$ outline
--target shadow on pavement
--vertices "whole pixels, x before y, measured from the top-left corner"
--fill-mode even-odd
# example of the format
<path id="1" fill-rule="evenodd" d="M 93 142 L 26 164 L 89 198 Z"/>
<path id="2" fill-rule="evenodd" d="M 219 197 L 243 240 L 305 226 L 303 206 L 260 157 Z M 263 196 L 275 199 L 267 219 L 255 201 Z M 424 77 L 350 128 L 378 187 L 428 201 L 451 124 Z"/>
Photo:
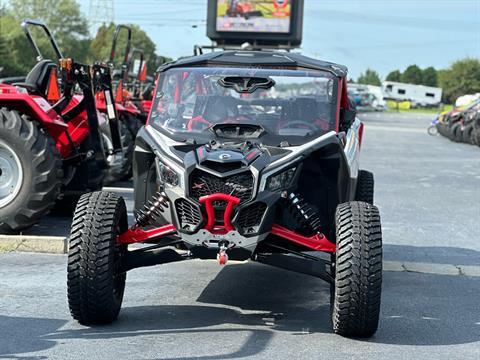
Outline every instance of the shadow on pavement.
<path id="1" fill-rule="evenodd" d="M 15 356 L 15 354 L 19 354 L 40 351 L 56 346 L 56 341 L 48 338 L 48 334 L 55 333 L 61 327 L 68 322 L 64 320 L 37 318 L 15 317 L 0 315 L 0 359 L 20 359 L 24 360 L 35 359 L 46 359 L 46 357 L 40 356 L 25 357 L 23 356 Z"/>
<path id="2" fill-rule="evenodd" d="M 0 316 L 0 325 L 8 331 L 2 334 L 0 341 L 0 359 L 46 359 L 42 356 L 15 356 L 21 354 L 41 351 L 54 347 L 58 341 L 65 342 L 66 339 L 105 339 L 126 338 L 149 335 L 194 334 L 199 335 L 203 333 L 212 336 L 217 339 L 231 332 L 233 337 L 243 332 L 247 334 L 240 349 L 234 352 L 213 356 L 195 357 L 201 359 L 219 359 L 240 358 L 257 354 L 263 351 L 273 336 L 273 332 L 266 329 L 260 329 L 250 328 L 265 325 L 266 321 L 261 314 L 244 315 L 234 310 L 220 307 L 198 306 L 177 306 L 130 307 L 123 310 L 118 321 L 110 325 L 90 327 L 84 327 L 75 323 L 77 329 L 59 330 L 67 321 L 55 319 L 25 318 L 4 316 Z M 245 327 L 204 329 L 204 327 L 226 324 L 227 323 L 246 326 Z"/>
<path id="3" fill-rule="evenodd" d="M 478 307 L 480 296 L 480 278 L 474 277 L 385 271 L 384 275 L 380 326 L 376 335 L 367 341 L 387 344 L 410 345 L 445 345 L 477 342 L 480 338 L 480 314 Z M 244 310 L 256 310 L 271 311 L 276 314 L 276 320 L 272 328 L 276 330 L 287 331 L 330 332 L 328 299 L 329 289 L 327 284 L 317 279 L 267 267 L 260 269 L 258 264 L 250 264 L 246 266 L 226 266 L 205 289 L 197 301 L 207 303 L 234 306 Z M 441 248 L 385 245 L 386 260 L 420 262 L 457 265 L 478 265 L 480 253 L 473 250 L 457 248 Z"/>
<path id="4" fill-rule="evenodd" d="M 480 314 L 478 307 L 480 296 L 480 281 L 479 277 L 474 277 L 397 272 L 384 272 L 381 319 L 379 331 L 370 341 L 379 343 L 405 345 L 448 345 L 478 342 L 480 338 Z"/>
<path id="5" fill-rule="evenodd" d="M 56 319 L 46 319 L 0 316 L 1 327 L 7 331 L 0 339 L 0 357 L 12 358 L 16 354 L 45 350 L 67 339 L 117 339 L 149 335 L 194 334 L 199 341 L 212 341 L 228 334 L 235 337 L 240 331 L 249 335 L 241 337 L 239 350 L 219 355 L 198 357 L 202 359 L 231 359 L 261 354 L 269 345 L 275 333 L 279 331 L 289 332 L 293 335 L 312 336 L 319 333 L 331 333 L 329 318 L 329 288 L 326 283 L 318 279 L 254 263 L 228 265 L 208 284 L 197 299 L 197 304 L 128 307 L 123 309 L 117 322 L 111 325 L 88 328 L 72 323 L 69 329 L 60 329 L 67 321 Z M 480 295 L 480 278 L 457 275 L 423 274 L 419 273 L 385 271 L 384 275 L 381 318 L 379 330 L 375 336 L 365 342 L 384 344 L 429 346 L 463 344 L 477 342 L 480 338 L 480 314 L 478 310 Z M 448 248 L 454 263 L 462 258 L 467 259 L 477 256 L 479 252 L 462 249 Z M 436 250 L 396 246 L 386 246 L 386 252 L 405 254 L 413 250 L 434 252 Z M 439 253 L 429 260 L 440 263 L 444 249 L 440 248 Z M 405 261 L 411 260 L 406 254 Z"/>
<path id="6" fill-rule="evenodd" d="M 227 266 L 209 283 L 196 301 L 204 303 L 225 305 L 237 307 L 244 311 L 262 311 L 271 314 L 270 327 L 275 330 L 286 331 L 297 333 L 331 332 L 329 313 L 329 301 L 330 293 L 328 284 L 317 278 L 278 269 L 264 265 L 252 263 Z"/>

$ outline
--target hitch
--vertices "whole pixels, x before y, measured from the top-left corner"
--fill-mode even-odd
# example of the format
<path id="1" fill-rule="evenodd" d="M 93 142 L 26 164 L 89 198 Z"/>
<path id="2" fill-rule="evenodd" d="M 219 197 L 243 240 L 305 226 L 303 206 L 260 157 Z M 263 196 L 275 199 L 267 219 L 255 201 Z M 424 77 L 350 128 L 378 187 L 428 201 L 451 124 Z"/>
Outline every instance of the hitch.
<path id="1" fill-rule="evenodd" d="M 221 265 L 226 265 L 228 261 L 228 255 L 226 252 L 228 249 L 228 242 L 221 242 L 219 245 L 219 251 L 217 255 L 217 260 L 220 266 Z"/>
<path id="2" fill-rule="evenodd" d="M 220 250 L 218 254 L 217 255 L 217 260 L 220 266 L 221 265 L 226 265 L 228 261 L 228 256 L 225 250 Z"/>

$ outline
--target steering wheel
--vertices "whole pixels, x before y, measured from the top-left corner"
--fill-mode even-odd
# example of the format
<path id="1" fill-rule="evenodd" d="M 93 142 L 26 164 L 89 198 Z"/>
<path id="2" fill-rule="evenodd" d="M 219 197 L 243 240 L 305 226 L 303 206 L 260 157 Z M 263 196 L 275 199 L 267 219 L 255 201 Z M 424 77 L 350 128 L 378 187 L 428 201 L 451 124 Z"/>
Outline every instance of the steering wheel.
<path id="1" fill-rule="evenodd" d="M 316 131 L 317 129 L 317 127 L 313 124 L 305 121 L 299 120 L 295 121 L 290 121 L 285 124 L 285 126 L 281 126 L 280 129 L 296 129 L 294 128 L 301 129 L 307 129 L 312 131 Z"/>
<path id="2" fill-rule="evenodd" d="M 200 115 L 200 116 L 193 117 L 189 120 L 187 124 L 187 128 L 189 131 L 193 131 L 195 130 L 194 128 L 196 124 L 200 124 L 207 125 L 206 127 L 210 127 L 212 124 Z M 204 129 L 205 127 L 201 128 Z"/>

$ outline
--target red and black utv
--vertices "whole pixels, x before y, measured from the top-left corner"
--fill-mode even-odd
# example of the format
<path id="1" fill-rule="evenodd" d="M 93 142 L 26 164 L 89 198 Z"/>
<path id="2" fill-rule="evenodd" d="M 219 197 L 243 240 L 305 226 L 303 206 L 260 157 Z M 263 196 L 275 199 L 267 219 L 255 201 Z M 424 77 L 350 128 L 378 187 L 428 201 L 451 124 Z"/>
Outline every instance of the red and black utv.
<path id="1" fill-rule="evenodd" d="M 68 268 L 68 300 L 72 316 L 83 324 L 109 323 L 116 319 L 121 308 L 127 272 L 134 268 L 191 259 L 216 259 L 222 265 L 229 260 L 250 260 L 318 277 L 331 285 L 331 316 L 334 332 L 346 336 L 371 336 L 377 330 L 380 308 L 382 273 L 382 237 L 379 211 L 373 204 L 373 174 L 359 169 L 359 157 L 364 128 L 347 96 L 347 69 L 343 66 L 306 57 L 295 53 L 255 51 L 222 51 L 183 59 L 161 66 L 148 122 L 137 134 L 134 161 L 134 193 L 136 222 L 128 227 L 125 200 L 112 192 L 95 192 L 82 196 L 77 205 L 71 229 Z M 150 243 L 149 247 L 129 248 L 133 243 Z"/>
<path id="2" fill-rule="evenodd" d="M 95 106 L 95 93 L 102 92 L 109 101 L 113 102 L 110 69 L 107 65 L 98 64 L 88 65 L 80 64 L 69 58 L 64 58 L 48 27 L 42 22 L 34 20 L 24 20 L 22 27 L 39 60 L 22 83 L 0 84 L 0 232 L 18 231 L 33 225 L 57 203 L 63 201 L 63 205 L 68 203 L 64 198 L 76 197 L 75 202 L 81 194 L 101 188 L 105 170 L 110 166 L 120 166 L 123 158 L 115 109 L 111 108 L 109 117 L 105 119 L 100 116 Z M 44 59 L 40 50 L 33 38 L 30 30 L 32 26 L 41 28 L 48 38 L 58 59 L 57 63 L 48 59 Z M 112 144 L 112 153 L 106 155 L 99 129 L 103 121 L 109 128 L 110 140 Z M 76 88 L 80 89 L 81 94 L 76 94 Z M 107 155 L 112 158 L 108 164 Z"/>

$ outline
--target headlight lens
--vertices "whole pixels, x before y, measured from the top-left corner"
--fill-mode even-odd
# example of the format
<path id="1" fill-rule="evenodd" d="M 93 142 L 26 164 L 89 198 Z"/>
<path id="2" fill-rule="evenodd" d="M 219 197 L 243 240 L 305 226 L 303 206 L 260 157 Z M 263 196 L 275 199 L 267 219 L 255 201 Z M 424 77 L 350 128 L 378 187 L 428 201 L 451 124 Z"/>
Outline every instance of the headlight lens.
<path id="1" fill-rule="evenodd" d="M 160 160 L 159 162 L 159 166 L 160 180 L 164 183 L 168 184 L 172 186 L 178 186 L 179 184 L 179 177 L 177 173 L 169 167 L 161 162 Z"/>
<path id="2" fill-rule="evenodd" d="M 270 176 L 267 180 L 266 186 L 266 190 L 271 191 L 283 190 L 284 189 L 290 186 L 293 180 L 295 175 L 296 167 L 292 168 L 290 168 L 278 174 Z"/>

